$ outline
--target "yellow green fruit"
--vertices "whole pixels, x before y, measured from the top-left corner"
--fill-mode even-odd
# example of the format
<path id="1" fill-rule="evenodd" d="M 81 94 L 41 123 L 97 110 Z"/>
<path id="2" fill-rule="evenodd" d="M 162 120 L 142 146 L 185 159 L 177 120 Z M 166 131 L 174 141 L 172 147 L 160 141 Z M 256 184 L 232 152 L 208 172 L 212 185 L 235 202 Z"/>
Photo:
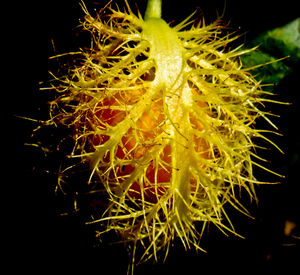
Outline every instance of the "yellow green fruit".
<path id="1" fill-rule="evenodd" d="M 245 189 L 251 198 L 255 198 L 254 185 L 264 183 L 257 180 L 253 174 L 253 165 L 272 172 L 260 164 L 261 158 L 256 153 L 253 138 L 260 138 L 274 145 L 263 134 L 268 131 L 253 128 L 256 120 L 261 117 L 276 129 L 268 117 L 269 113 L 262 110 L 265 102 L 276 102 L 265 97 L 271 93 L 265 91 L 242 64 L 238 56 L 250 51 L 240 47 L 230 50 L 226 46 L 237 38 L 228 34 L 222 37 L 222 27 L 218 22 L 208 25 L 200 22 L 194 26 L 188 18 L 175 27 L 170 27 L 160 16 L 160 1 L 149 1 L 145 19 L 134 14 L 127 5 L 127 12 L 105 8 L 94 19 L 84 7 L 86 15 L 82 27 L 90 32 L 93 38 L 91 49 L 81 52 L 81 64 L 74 68 L 72 73 L 54 87 L 60 94 L 52 103 L 51 114 L 53 123 L 74 127 L 74 149 L 71 157 L 80 158 L 82 163 L 88 163 L 91 171 L 88 181 L 91 186 L 101 183 L 110 202 L 102 216 L 91 221 L 105 226 L 104 232 L 112 230 L 120 234 L 124 240 L 133 244 L 133 257 L 138 243 L 145 247 L 141 260 L 147 260 L 152 256 L 157 257 L 157 251 L 164 248 L 167 254 L 169 243 L 178 236 L 186 248 L 193 246 L 200 250 L 199 241 L 203 232 L 195 230 L 195 223 L 202 224 L 203 230 L 209 221 L 222 230 L 236 233 L 224 209 L 224 204 L 228 203 L 243 213 L 248 213 L 237 198 L 238 189 Z"/>

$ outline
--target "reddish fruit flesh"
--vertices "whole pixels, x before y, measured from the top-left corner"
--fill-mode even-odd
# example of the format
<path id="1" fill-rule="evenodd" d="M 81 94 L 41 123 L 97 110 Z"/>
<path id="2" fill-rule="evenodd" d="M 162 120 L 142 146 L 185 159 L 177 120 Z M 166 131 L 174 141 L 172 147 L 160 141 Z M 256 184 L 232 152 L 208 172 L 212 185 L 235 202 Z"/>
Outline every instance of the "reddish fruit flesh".
<path id="1" fill-rule="evenodd" d="M 160 125 L 165 121 L 165 116 L 163 113 L 163 99 L 156 99 L 151 105 L 148 111 L 145 111 L 137 121 L 136 133 L 130 128 L 126 135 L 122 139 L 122 146 L 118 146 L 116 157 L 120 159 L 137 160 L 143 157 L 146 151 L 150 149 L 153 145 L 153 139 L 162 132 Z M 146 178 L 143 183 L 143 196 L 145 200 L 153 202 L 157 200 L 160 196 L 164 194 L 166 190 L 166 184 L 170 182 L 172 173 L 171 164 L 171 146 L 167 145 L 164 149 L 160 158 L 164 165 L 158 164 L 158 168 L 154 159 L 149 165 L 146 172 Z M 129 95 L 121 92 L 117 94 L 112 98 L 105 98 L 102 103 L 98 105 L 99 109 L 95 114 L 99 119 L 99 127 L 106 129 L 106 125 L 115 126 L 125 118 L 126 112 L 118 110 L 118 106 L 129 105 L 133 105 L 144 92 L 138 90 Z M 207 153 L 208 145 L 204 139 L 193 137 L 193 141 L 195 145 L 195 151 L 200 153 L 202 158 L 209 158 Z M 134 182 L 130 188 L 130 195 L 138 199 L 142 198 L 142 191 L 139 182 Z M 124 165 L 117 170 L 117 176 L 130 175 L 135 169 L 133 165 Z M 190 120 L 192 127 L 202 131 L 203 125 L 190 114 Z M 94 145 L 104 144 L 110 137 L 103 135 L 94 139 Z M 204 102 L 200 102 L 198 107 L 204 107 L 208 106 Z M 138 146 L 137 145 L 136 137 L 139 139 Z"/>

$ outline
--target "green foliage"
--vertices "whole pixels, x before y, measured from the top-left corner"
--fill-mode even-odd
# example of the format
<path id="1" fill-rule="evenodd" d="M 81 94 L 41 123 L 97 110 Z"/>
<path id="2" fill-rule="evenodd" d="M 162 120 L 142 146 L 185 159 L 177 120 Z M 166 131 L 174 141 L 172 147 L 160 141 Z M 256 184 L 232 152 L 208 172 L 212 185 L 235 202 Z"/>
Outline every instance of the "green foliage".
<path id="1" fill-rule="evenodd" d="M 250 52 L 241 57 L 244 65 L 248 67 L 256 66 L 262 64 L 271 63 L 263 67 L 259 67 L 253 72 L 257 74 L 257 78 L 265 83 L 271 83 L 278 84 L 285 76 L 289 75 L 300 60 L 300 18 L 298 18 L 293 21 L 281 27 L 270 30 L 261 34 L 251 41 L 247 46 L 250 47 L 259 45 L 258 50 Z M 279 59 L 282 59 L 276 62 L 274 62 Z"/>

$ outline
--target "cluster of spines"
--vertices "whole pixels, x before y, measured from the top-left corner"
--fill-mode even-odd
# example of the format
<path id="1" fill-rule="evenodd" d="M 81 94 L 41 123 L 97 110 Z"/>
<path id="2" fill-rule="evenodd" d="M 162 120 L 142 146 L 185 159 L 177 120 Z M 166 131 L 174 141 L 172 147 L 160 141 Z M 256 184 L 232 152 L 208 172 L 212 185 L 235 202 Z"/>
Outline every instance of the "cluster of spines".
<path id="1" fill-rule="evenodd" d="M 273 125 L 267 117 L 269 114 L 258 109 L 259 105 L 263 106 L 264 101 L 273 101 L 262 98 L 263 91 L 260 86 L 240 63 L 238 57 L 249 50 L 238 49 L 226 52 L 225 46 L 236 38 L 229 36 L 219 37 L 220 29 L 218 24 L 193 27 L 189 30 L 183 30 L 190 22 L 186 20 L 174 28 L 184 50 L 184 58 L 187 65 L 184 70 L 185 80 L 194 92 L 194 102 L 189 112 L 191 126 L 195 139 L 204 140 L 207 157 L 203 157 L 192 148 L 193 159 L 185 177 L 195 185 L 188 188 L 188 200 L 182 197 L 182 192 L 167 185 L 163 194 L 160 194 L 156 183 L 154 191 L 156 198 L 153 202 L 145 197 L 145 185 L 147 168 L 153 159 L 167 170 L 169 165 L 158 156 L 171 142 L 168 138 L 162 123 L 157 126 L 161 130 L 149 146 L 149 150 L 136 160 L 127 156 L 132 153 L 125 150 L 122 141 L 123 136 L 129 138 L 130 125 L 136 125 L 149 104 L 161 96 L 160 91 L 150 91 L 151 82 L 155 79 L 155 63 L 147 58 L 151 45 L 140 38 L 143 27 L 143 19 L 134 15 L 129 8 L 128 12 L 111 11 L 106 22 L 99 17 L 93 19 L 86 10 L 86 21 L 81 25 L 92 33 L 93 44 L 89 52 L 82 52 L 84 64 L 74 69 L 72 76 L 65 79 L 57 89 L 62 93 L 52 104 L 62 108 L 58 114 L 53 111 L 52 120 L 58 123 L 72 124 L 75 128 L 75 146 L 71 157 L 78 157 L 92 167 L 90 182 L 98 176 L 107 191 L 111 203 L 100 218 L 92 222 L 106 223 L 107 230 L 114 230 L 122 234 L 125 240 L 133 241 L 134 245 L 139 242 L 146 247 L 142 257 L 144 260 L 156 254 L 159 249 L 167 247 L 175 235 L 179 236 L 186 247 L 193 245 L 200 250 L 199 240 L 203 231 L 197 232 L 194 227 L 194 222 L 201 221 L 204 229 L 207 222 L 212 222 L 222 230 L 234 232 L 234 228 L 226 214 L 223 205 L 228 202 L 242 212 L 248 214 L 247 210 L 236 199 L 236 187 L 245 188 L 251 197 L 255 198 L 254 184 L 260 184 L 253 176 L 252 165 L 262 166 L 252 158 L 260 159 L 255 153 L 252 137 L 259 137 L 269 141 L 262 135 L 263 131 L 254 129 L 253 124 L 258 117 L 263 117 Z M 105 104 L 100 105 L 108 98 L 113 102 L 109 110 L 124 114 L 116 125 L 102 120 L 98 115 L 104 108 Z M 132 128 L 131 135 L 135 136 L 136 147 L 145 145 L 139 143 L 141 133 L 144 129 Z M 132 165 L 137 168 L 132 173 L 122 176 L 119 172 L 122 167 Z M 133 181 L 138 182 L 140 189 L 140 198 L 130 188 Z M 119 146 L 123 148 L 125 158 L 116 157 Z M 161 110 L 166 121 L 168 117 L 162 105 Z M 181 208 L 175 206 L 174 199 L 181 202 Z M 202 126 L 193 128 L 192 121 Z M 223 222 L 224 216 L 228 226 Z M 133 99 L 138 96 L 139 102 Z M 128 182 L 125 187 L 122 182 Z M 129 181 L 130 176 L 135 180 Z M 153 144 L 157 144 L 154 150 Z"/>

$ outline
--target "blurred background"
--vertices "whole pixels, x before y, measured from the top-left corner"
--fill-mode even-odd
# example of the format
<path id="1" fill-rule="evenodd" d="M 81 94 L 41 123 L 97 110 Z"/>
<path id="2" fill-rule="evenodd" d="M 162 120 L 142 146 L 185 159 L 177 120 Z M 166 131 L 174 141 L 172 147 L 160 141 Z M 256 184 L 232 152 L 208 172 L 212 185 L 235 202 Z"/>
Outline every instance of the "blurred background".
<path id="1" fill-rule="evenodd" d="M 17 20 L 17 25 L 7 25 L 8 32 L 13 35 L 13 39 L 7 39 L 9 66 L 9 87 L 3 90 L 8 99 L 2 103 L 8 119 L 5 128 L 3 151 L 5 158 L 4 170 L 8 175 L 3 181 L 8 188 L 9 204 L 5 207 L 10 211 L 8 222 L 10 234 L 9 243 L 11 256 L 19 263 L 13 269 L 21 265 L 24 269 L 42 271 L 58 268 L 69 272 L 83 266 L 88 271 L 97 271 L 101 274 L 118 274 L 125 274 L 128 261 L 128 253 L 121 244 L 109 245 L 108 238 L 100 244 L 94 237 L 94 228 L 85 225 L 84 210 L 64 215 L 61 206 L 61 202 L 55 194 L 54 189 L 57 182 L 56 176 L 48 172 L 44 153 L 31 146 L 23 146 L 30 141 L 31 132 L 38 125 L 30 121 L 17 118 L 17 116 L 43 120 L 47 118 L 47 96 L 39 91 L 40 83 L 49 80 L 48 72 L 57 65 L 48 59 L 52 55 L 73 51 L 90 45 L 89 33 L 83 33 L 77 26 L 84 15 L 78 0 L 52 0 L 18 4 L 8 7 L 13 20 Z M 273 140 L 284 150 L 284 156 L 275 150 L 264 152 L 270 161 L 269 167 L 285 176 L 279 185 L 257 186 L 258 204 L 249 202 L 247 196 L 241 200 L 248 208 L 255 219 L 250 219 L 230 210 L 230 215 L 237 231 L 246 238 L 242 239 L 232 236 L 226 237 L 212 227 L 201 243 L 207 253 L 196 253 L 192 250 L 185 252 L 180 243 L 174 243 L 165 264 L 150 262 L 136 268 L 136 274 L 183 274 L 200 274 L 203 270 L 236 272 L 242 269 L 255 272 L 260 269 L 275 270 L 279 267 L 295 271 L 299 260 L 299 239 L 300 235 L 299 212 L 299 201 L 300 141 L 298 131 L 300 115 L 299 56 L 292 56 L 282 62 L 283 72 L 273 87 L 277 100 L 293 103 L 289 106 L 281 105 L 270 105 L 272 112 L 281 116 L 273 119 L 283 137 L 274 136 Z M 265 46 L 266 32 L 283 26 L 300 17 L 299 9 L 296 1 L 291 0 L 281 1 L 195 0 L 176 1 L 166 0 L 163 3 L 163 17 L 167 22 L 173 21 L 178 23 L 197 9 L 197 16 L 204 16 L 207 24 L 214 21 L 221 13 L 231 29 L 243 34 L 239 40 L 240 44 L 250 45 L 255 41 Z M 264 47 L 263 51 L 274 58 L 283 58 L 286 54 L 284 40 L 281 46 Z M 104 6 L 107 2 L 86 0 L 85 4 L 92 14 Z M 143 15 L 147 0 L 128 1 L 134 12 L 137 5 Z M 257 178 L 265 180 L 281 180 L 261 171 L 257 171 Z M 291 31 L 299 52 L 300 26 Z M 122 9 L 124 1 L 112 1 Z M 70 198 L 66 204 L 71 204 L 74 198 Z"/>

